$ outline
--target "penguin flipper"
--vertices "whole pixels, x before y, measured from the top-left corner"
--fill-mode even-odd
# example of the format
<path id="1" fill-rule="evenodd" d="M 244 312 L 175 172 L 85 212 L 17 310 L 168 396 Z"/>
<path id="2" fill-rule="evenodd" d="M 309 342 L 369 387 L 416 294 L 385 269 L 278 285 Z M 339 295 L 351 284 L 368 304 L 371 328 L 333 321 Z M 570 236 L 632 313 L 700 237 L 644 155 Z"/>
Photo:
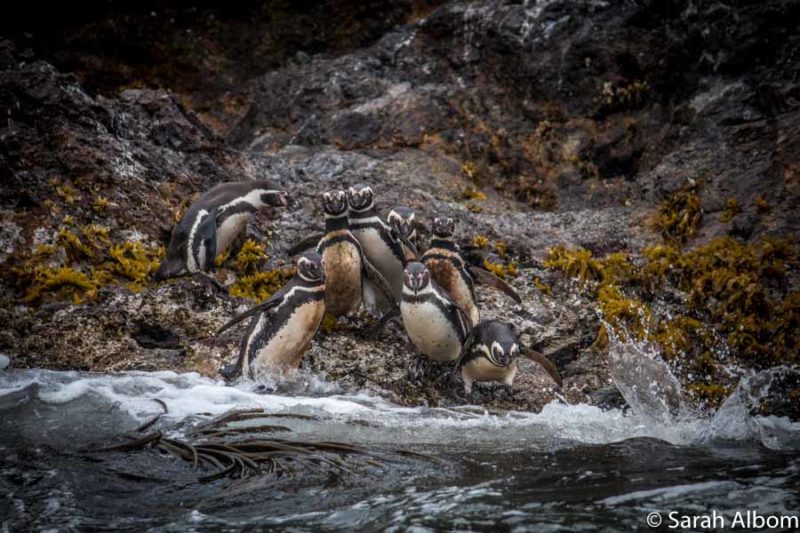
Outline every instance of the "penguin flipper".
<path id="1" fill-rule="evenodd" d="M 390 286 L 383 275 L 378 270 L 366 257 L 364 253 L 359 249 L 363 267 L 363 274 L 366 279 L 373 284 L 378 291 L 390 302 L 397 307 L 397 303 Z"/>
<path id="2" fill-rule="evenodd" d="M 283 299 L 287 291 L 287 285 L 267 300 L 261 303 L 256 305 L 232 319 L 220 328 L 214 335 L 218 336 L 225 331 L 245 319 L 258 313 L 267 311 L 278 305 Z"/>
<path id="3" fill-rule="evenodd" d="M 557 384 L 561 388 L 563 381 L 554 363 L 538 351 L 527 349 L 522 352 L 527 358 L 540 364 L 548 373 Z"/>
<path id="4" fill-rule="evenodd" d="M 477 283 L 495 288 L 503 292 L 514 300 L 518 304 L 522 303 L 521 297 L 519 295 L 511 286 L 489 271 L 476 266 L 470 266 L 468 270 Z"/>
<path id="5" fill-rule="evenodd" d="M 316 247 L 320 241 L 326 235 L 319 233 L 315 233 L 304 238 L 290 247 L 287 253 L 290 256 L 298 255 L 300 253 L 308 249 Z"/>
<path id="6" fill-rule="evenodd" d="M 419 260 L 420 256 L 417 246 L 413 243 L 405 236 L 393 231 L 393 236 L 401 242 L 403 246 L 407 247 L 412 253 L 414 255 L 415 261 Z"/>

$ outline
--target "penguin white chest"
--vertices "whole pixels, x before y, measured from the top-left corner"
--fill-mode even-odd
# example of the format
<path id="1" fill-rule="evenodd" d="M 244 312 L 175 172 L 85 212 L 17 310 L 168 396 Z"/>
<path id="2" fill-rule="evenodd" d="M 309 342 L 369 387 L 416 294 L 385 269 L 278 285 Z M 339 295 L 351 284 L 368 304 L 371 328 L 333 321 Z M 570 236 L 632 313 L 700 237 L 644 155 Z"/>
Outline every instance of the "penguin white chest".
<path id="1" fill-rule="evenodd" d="M 460 354 L 462 345 L 453 326 L 440 309 L 434 304 L 430 302 L 413 303 L 403 302 L 401 306 L 401 314 L 405 328 L 412 342 L 418 350 L 430 358 L 437 361 L 446 361 L 455 360 Z"/>
<path id="2" fill-rule="evenodd" d="M 263 328 L 278 327 L 262 347 L 257 349 L 249 367 L 251 377 L 256 377 L 261 374 L 268 373 L 278 370 L 293 369 L 298 367 L 315 334 L 324 315 L 325 309 L 324 302 L 316 301 L 301 305 L 281 324 L 268 324 L 265 314 L 261 316 L 257 328 Z"/>
<path id="3" fill-rule="evenodd" d="M 217 228 L 216 234 L 217 248 L 217 254 L 224 253 L 229 247 L 233 241 L 246 225 L 252 213 L 243 212 L 232 215 L 224 219 L 222 223 Z"/>
<path id="4" fill-rule="evenodd" d="M 403 264 L 393 253 L 391 249 L 381 237 L 378 231 L 373 229 L 358 230 L 355 234 L 361 244 L 365 254 L 370 262 L 379 270 L 386 280 L 393 292 L 395 297 L 399 297 L 402 291 L 403 277 Z"/>

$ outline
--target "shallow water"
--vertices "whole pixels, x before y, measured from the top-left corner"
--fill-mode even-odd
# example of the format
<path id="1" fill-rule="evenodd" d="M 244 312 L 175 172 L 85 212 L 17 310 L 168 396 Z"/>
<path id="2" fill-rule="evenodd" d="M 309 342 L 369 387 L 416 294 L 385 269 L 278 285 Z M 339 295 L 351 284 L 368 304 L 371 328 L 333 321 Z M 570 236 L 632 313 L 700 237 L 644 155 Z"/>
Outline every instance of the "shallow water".
<path id="1" fill-rule="evenodd" d="M 366 395 L 340 395 L 328 384 L 306 381 L 301 393 L 260 394 L 250 385 L 229 386 L 197 375 L 166 372 L 107 375 L 27 370 L 0 374 L 0 475 L 2 528 L 14 531 L 31 528 L 88 529 L 237 530 L 268 526 L 289 530 L 426 529 L 489 530 L 499 525 L 516 530 L 613 530 L 648 529 L 644 518 L 652 511 L 675 511 L 690 515 L 716 510 L 731 520 L 734 512 L 751 510 L 777 515 L 798 511 L 800 499 L 800 459 L 796 450 L 800 428 L 786 420 L 750 417 L 736 393 L 714 419 L 687 415 L 655 416 L 649 411 L 605 411 L 586 405 L 549 404 L 541 413 L 487 413 L 477 406 L 448 409 L 403 408 Z M 279 478 L 271 475 L 198 483 L 198 472 L 182 461 L 149 450 L 97 454 L 86 450 L 111 442 L 163 410 L 153 399 L 161 399 L 170 409 L 156 426 L 178 437 L 196 424 L 232 409 L 262 407 L 269 413 L 311 414 L 315 419 L 280 419 L 294 439 L 354 443 L 369 447 L 384 461 L 379 465 L 359 465 L 346 474 L 323 469 Z M 426 453 L 424 457 L 394 454 L 399 449 Z"/>

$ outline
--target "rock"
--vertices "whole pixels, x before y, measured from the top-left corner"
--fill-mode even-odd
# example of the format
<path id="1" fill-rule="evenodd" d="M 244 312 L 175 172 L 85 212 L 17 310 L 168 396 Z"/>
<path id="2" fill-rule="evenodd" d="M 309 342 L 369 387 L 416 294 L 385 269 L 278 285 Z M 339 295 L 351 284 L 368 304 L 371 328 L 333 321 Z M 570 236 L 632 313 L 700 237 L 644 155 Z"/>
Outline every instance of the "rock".
<path id="1" fill-rule="evenodd" d="M 121 1 L 119 16 L 78 10 L 68 26 L 56 24 L 33 46 L 23 30 L 0 43 L 0 203 L 4 221 L 0 237 L 1 349 L 14 356 L 16 366 L 99 370 L 146 369 L 198 370 L 210 376 L 236 356 L 239 330 L 212 341 L 209 334 L 247 303 L 186 279 L 159 285 L 149 279 L 138 293 L 121 286 L 107 286 L 78 306 L 71 298 L 38 306 L 24 299 L 32 271 L 22 268 L 21 256 L 55 245 L 54 262 L 91 272 L 80 251 L 63 249 L 63 230 L 80 235 L 92 224 L 107 227 L 112 244 L 134 241 L 154 246 L 164 243 L 175 220 L 195 194 L 227 180 L 271 178 L 293 193 L 290 209 L 258 213 L 247 228 L 247 237 L 268 242 L 266 269 L 283 265 L 289 246 L 322 224 L 318 193 L 362 181 L 373 186 L 381 203 L 414 207 L 423 221 L 436 214 L 457 218 L 459 242 L 476 262 L 517 260 L 522 267 L 512 282 L 524 301 L 514 306 L 501 294 L 478 288 L 483 316 L 520 324 L 526 343 L 552 357 L 564 374 L 564 398 L 618 406 L 610 385 L 607 349 L 595 343 L 600 326 L 595 302 L 581 288 L 542 266 L 550 246 L 587 247 L 597 257 L 620 249 L 636 253 L 660 238 L 650 222 L 663 199 L 694 182 L 705 214 L 696 242 L 727 234 L 743 240 L 799 234 L 800 96 L 795 20 L 800 18 L 798 2 L 736 3 L 722 8 L 716 1 L 586 3 L 563 0 L 541 3 L 482 0 L 475 2 L 326 2 L 302 10 L 287 4 L 264 12 L 254 7 L 216 18 L 221 5 L 212 1 L 202 10 L 180 10 L 173 27 Z M 457 401 L 443 381 L 420 387 L 409 382 L 406 370 L 413 353 L 401 329 L 392 324 L 381 341 L 365 341 L 359 332 L 371 320 L 365 316 L 318 335 L 306 365 L 347 388 L 373 391 L 410 406 Z M 536 410 L 556 395 L 535 365 L 524 365 L 514 398 L 485 394 L 487 406 Z M 743 210 L 727 224 L 719 217 L 730 199 L 737 199 Z M 666 289 L 668 313 L 680 313 L 687 299 Z M 243 274 L 227 263 L 218 275 L 229 284 Z M 208 29 L 187 43 L 181 24 Z M 473 237 L 487 238 L 485 249 L 475 250 Z"/>
<path id="2" fill-rule="evenodd" d="M 7 355 L 0 354 L 0 371 L 6 370 L 10 365 L 10 359 Z"/>

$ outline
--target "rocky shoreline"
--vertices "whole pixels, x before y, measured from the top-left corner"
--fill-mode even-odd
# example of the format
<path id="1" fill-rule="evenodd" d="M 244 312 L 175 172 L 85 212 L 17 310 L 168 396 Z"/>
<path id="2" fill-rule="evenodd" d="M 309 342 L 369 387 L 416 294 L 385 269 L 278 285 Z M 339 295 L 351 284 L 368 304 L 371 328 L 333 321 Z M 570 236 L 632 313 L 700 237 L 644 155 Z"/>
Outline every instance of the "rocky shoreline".
<path id="1" fill-rule="evenodd" d="M 638 273 L 660 260 L 644 253 L 656 246 L 673 246 L 680 258 L 723 237 L 758 249 L 766 239 L 795 238 L 800 229 L 800 37 L 788 21 L 799 19 L 798 5 L 788 1 L 726 7 L 712 2 L 608 4 L 561 1 L 538 3 L 483 1 L 426 5 L 422 11 L 404 2 L 354 16 L 363 23 L 343 43 L 308 45 L 301 38 L 261 71 L 231 74 L 226 62 L 198 62 L 209 82 L 167 91 L 157 77 L 101 87 L 114 57 L 81 62 L 79 77 L 53 65 L 75 65 L 80 53 L 28 49 L 22 36 L 0 41 L 0 141 L 2 298 L 0 348 L 14 366 L 105 371 L 171 369 L 213 375 L 238 352 L 237 332 L 213 340 L 214 331 L 251 302 L 190 278 L 156 284 L 151 271 L 174 223 L 194 195 L 221 181 L 273 178 L 293 196 L 289 209 L 261 212 L 248 226 L 248 239 L 266 246 L 252 265 L 229 257 L 215 277 L 228 288 L 255 272 L 270 273 L 289 265 L 286 249 L 322 222 L 318 193 L 356 183 L 371 184 L 380 202 L 412 206 L 427 218 L 435 214 L 456 217 L 459 242 L 473 262 L 497 265 L 524 299 L 520 307 L 492 291 L 480 291 L 483 316 L 513 321 L 526 344 L 543 351 L 563 371 L 563 391 L 554 391 L 543 370 L 524 364 L 512 399 L 486 394 L 481 399 L 488 407 L 538 410 L 554 397 L 614 406 L 623 401 L 612 383 L 597 310 L 609 308 L 594 286 L 605 287 L 611 262 L 591 263 L 619 251 Z M 364 339 L 359 324 L 372 320 L 365 315 L 357 323 L 325 324 L 306 360 L 306 368 L 350 390 L 374 390 L 404 405 L 443 405 L 455 400 L 447 384 L 413 385 L 405 373 L 413 348 L 395 324 L 379 342 Z M 669 363 L 685 385 L 703 385 L 696 398 L 713 406 L 747 368 L 797 364 L 797 356 L 775 361 L 716 354 L 699 377 L 696 362 L 707 355 L 694 336 L 689 351 Z M 704 308 L 686 312 L 688 289 L 670 278 L 657 292 L 632 275 L 612 285 L 660 316 L 688 315 L 731 343 L 725 321 Z M 796 242 L 778 255 L 757 259 L 784 269 L 755 277 L 767 300 L 789 318 L 775 328 L 792 329 L 798 278 Z M 796 337 L 775 337 L 759 343 L 791 354 Z M 554 258 L 556 246 L 589 251 L 592 259 Z M 278 273 L 252 281 L 267 291 L 281 280 Z M 800 382 L 791 377 L 782 385 L 787 398 L 800 391 Z M 84 41 L 104 27 L 96 21 L 82 26 Z M 305 20 L 287 15 L 289 27 Z"/>

